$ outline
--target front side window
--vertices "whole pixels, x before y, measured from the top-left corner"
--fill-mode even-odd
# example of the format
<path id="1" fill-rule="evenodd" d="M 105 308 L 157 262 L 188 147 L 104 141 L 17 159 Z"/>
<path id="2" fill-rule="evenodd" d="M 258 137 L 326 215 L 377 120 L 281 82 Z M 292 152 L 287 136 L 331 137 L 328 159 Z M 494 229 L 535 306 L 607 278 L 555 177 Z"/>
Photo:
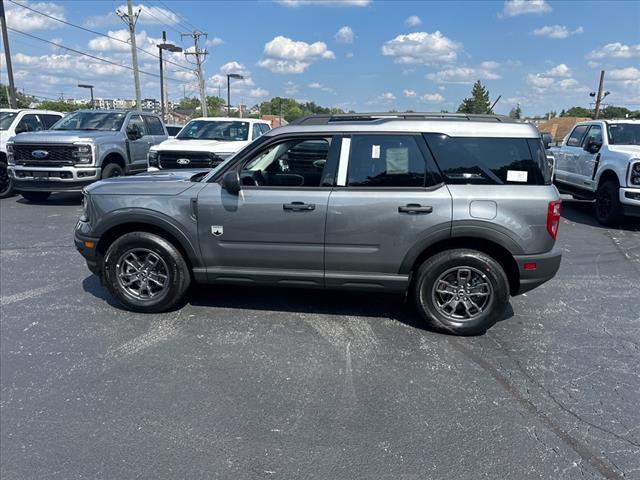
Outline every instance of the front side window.
<path id="1" fill-rule="evenodd" d="M 588 125 L 580 125 L 575 127 L 567 141 L 567 146 L 581 147 L 582 140 L 586 132 L 589 127 Z"/>
<path id="2" fill-rule="evenodd" d="M 426 163 L 414 137 L 409 135 L 356 135 L 352 137 L 347 176 L 347 186 L 368 187 L 425 187 Z"/>
<path id="3" fill-rule="evenodd" d="M 143 136 L 147 134 L 146 127 L 145 129 L 145 124 L 141 116 L 137 115 L 132 115 L 129 120 L 128 125 L 128 129 L 132 128 L 133 127 L 138 126 Z"/>
<path id="4" fill-rule="evenodd" d="M 38 118 L 35 114 L 26 114 L 21 119 L 16 127 L 16 132 L 30 132 L 39 131 L 44 129 L 44 127 Z"/>
<path id="5" fill-rule="evenodd" d="M 253 133 L 253 137 L 252 137 L 254 140 L 263 134 L 259 126 L 259 124 L 254 124 L 252 128 Z"/>
<path id="6" fill-rule="evenodd" d="M 263 123 L 259 123 L 261 124 L 258 124 L 260 129 L 261 129 L 262 133 L 265 133 L 269 131 L 270 129 L 269 125 Z"/>
<path id="7" fill-rule="evenodd" d="M 159 118 L 153 116 L 145 115 L 144 119 L 146 123 L 148 134 L 153 135 L 165 135 L 165 131 Z"/>
<path id="8" fill-rule="evenodd" d="M 624 123 L 613 123 L 608 125 L 609 144 L 614 145 L 640 145 L 640 124 Z"/>
<path id="9" fill-rule="evenodd" d="M 119 131 L 122 127 L 127 114 L 124 113 L 97 112 L 85 111 L 79 111 L 62 118 L 51 127 L 52 130 L 90 130 L 113 131 Z"/>
<path id="10" fill-rule="evenodd" d="M 240 173 L 242 185 L 253 186 L 290 187 L 316 187 L 320 186 L 324 169 L 327 159 L 331 140 L 327 138 L 295 139 L 272 145 L 245 164 Z"/>
<path id="11" fill-rule="evenodd" d="M 602 134 L 602 129 L 600 125 L 592 125 L 584 139 L 583 146 L 589 140 L 595 143 L 602 144 L 603 139 Z"/>
<path id="12" fill-rule="evenodd" d="M 190 140 L 188 139 L 205 140 L 236 141 L 247 141 L 249 137 L 249 122 L 239 121 L 222 121 L 200 120 L 191 120 L 180 132 L 176 137 L 177 139 Z"/>
<path id="13" fill-rule="evenodd" d="M 424 134 L 429 147 L 447 182 L 451 184 L 477 184 L 484 185 L 518 184 L 541 185 L 548 183 L 547 175 L 548 165 L 544 152 L 541 140 L 521 138 L 454 137 L 437 133 Z M 530 139 L 535 150 L 535 156 L 533 155 L 529 143 Z"/>
<path id="14" fill-rule="evenodd" d="M 41 121 L 43 122 L 46 129 L 50 128 L 62 117 L 58 115 L 48 114 L 40 114 Z"/>
<path id="15" fill-rule="evenodd" d="M 17 115 L 17 112 L 0 112 L 0 130 L 8 130 Z"/>

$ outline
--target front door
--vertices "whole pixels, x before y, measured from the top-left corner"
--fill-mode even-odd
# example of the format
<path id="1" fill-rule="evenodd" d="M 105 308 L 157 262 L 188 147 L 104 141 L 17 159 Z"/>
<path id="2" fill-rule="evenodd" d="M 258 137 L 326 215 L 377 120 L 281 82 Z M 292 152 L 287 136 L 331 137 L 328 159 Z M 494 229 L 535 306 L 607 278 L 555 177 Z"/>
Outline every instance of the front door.
<path id="1" fill-rule="evenodd" d="M 602 127 L 599 125 L 592 125 L 583 139 L 581 146 L 581 150 L 578 155 L 575 166 L 575 180 L 577 185 L 584 187 L 592 187 L 595 182 L 594 179 L 594 174 L 599 158 L 599 153 L 585 150 L 585 146 L 590 142 L 602 145 Z"/>
<path id="2" fill-rule="evenodd" d="M 332 137 L 297 137 L 268 144 L 237 167 L 243 187 L 238 194 L 230 194 L 217 183 L 211 183 L 199 192 L 197 210 L 200 245 L 210 281 L 249 283 L 261 283 L 308 286 L 324 286 L 324 238 L 327 209 L 331 186 L 322 184 L 334 162 L 328 160 L 333 154 Z"/>
<path id="3" fill-rule="evenodd" d="M 425 243 L 449 238 L 452 218 L 452 200 L 448 189 L 441 180 L 440 175 L 422 137 L 417 134 L 362 134 L 343 139 L 337 185 L 330 197 L 327 218 L 325 258 L 325 281 L 327 286 L 346 288 L 352 287 L 377 289 L 381 288 L 402 290 L 407 286 L 409 265 L 404 264 L 414 250 L 426 247 Z"/>
<path id="4" fill-rule="evenodd" d="M 128 138 L 128 144 L 130 159 L 130 171 L 142 171 L 147 169 L 147 154 L 151 145 L 153 144 L 153 137 L 149 135 L 145 123 L 140 115 L 132 115 L 129 120 L 128 126 L 137 125 L 140 129 L 142 133 L 142 137 L 137 139 Z"/>

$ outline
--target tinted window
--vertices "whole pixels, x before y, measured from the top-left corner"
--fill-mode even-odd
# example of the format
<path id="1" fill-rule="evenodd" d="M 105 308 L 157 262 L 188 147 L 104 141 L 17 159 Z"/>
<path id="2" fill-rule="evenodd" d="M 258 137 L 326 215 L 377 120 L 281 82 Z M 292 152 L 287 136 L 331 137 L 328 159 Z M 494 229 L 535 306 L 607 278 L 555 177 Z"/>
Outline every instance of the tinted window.
<path id="1" fill-rule="evenodd" d="M 575 127 L 570 136 L 567 142 L 567 146 L 575 146 L 579 147 L 581 145 L 584 135 L 589 127 L 588 125 L 581 125 Z"/>
<path id="2" fill-rule="evenodd" d="M 46 114 L 40 114 L 39 116 L 45 127 L 47 129 L 51 128 L 56 122 L 62 118 L 60 115 Z"/>
<path id="3" fill-rule="evenodd" d="M 261 152 L 246 164 L 241 172 L 241 180 L 244 185 L 292 187 L 319 187 L 326 162 L 330 145 L 330 139 L 318 138 L 315 139 L 296 139 L 274 145 Z"/>
<path id="4" fill-rule="evenodd" d="M 153 135 L 166 135 L 160 119 L 154 116 L 143 116 L 146 123 L 147 129 L 148 134 Z"/>
<path id="5" fill-rule="evenodd" d="M 423 187 L 425 184 L 426 166 L 424 158 L 419 148 L 414 137 L 407 135 L 357 135 L 352 137 L 347 177 L 347 186 L 374 187 Z"/>
<path id="6" fill-rule="evenodd" d="M 39 131 L 45 128 L 35 114 L 26 114 L 21 119 L 16 127 L 16 132 L 30 132 Z"/>
<path id="7" fill-rule="evenodd" d="M 609 144 L 614 145 L 640 145 L 640 124 L 622 123 L 614 123 L 608 125 Z"/>
<path id="8" fill-rule="evenodd" d="M 490 138 L 452 137 L 442 134 L 431 133 L 424 135 L 436 161 L 443 173 L 447 182 L 453 184 L 486 184 L 490 185 L 509 184 L 529 184 L 538 185 L 547 183 L 546 174 L 548 167 L 541 140 L 535 139 L 536 155 L 532 156 L 527 139 L 509 138 Z M 536 148 L 542 148 L 542 152 L 538 152 Z"/>
<path id="9" fill-rule="evenodd" d="M 172 136 L 176 136 L 180 131 L 183 128 L 179 126 L 166 126 L 166 129 L 168 133 L 168 135 Z"/>
<path id="10" fill-rule="evenodd" d="M 260 129 L 262 130 L 262 133 L 265 133 L 269 131 L 270 129 L 269 125 L 263 123 L 259 123 L 261 124 L 258 124 Z"/>
<path id="11" fill-rule="evenodd" d="M 140 128 L 143 136 L 147 134 L 144 122 L 141 117 L 142 116 L 136 115 L 132 115 L 128 123 L 128 128 L 134 125 L 138 125 Z"/>
<path id="12" fill-rule="evenodd" d="M 263 134 L 259 126 L 259 124 L 254 124 L 252 128 L 252 131 L 253 133 L 252 137 L 254 140 Z"/>
<path id="13" fill-rule="evenodd" d="M 603 139 L 602 138 L 602 129 L 600 125 L 593 125 L 589 130 L 583 141 L 583 145 L 586 143 L 587 139 L 592 139 L 593 142 L 597 143 L 602 144 Z"/>

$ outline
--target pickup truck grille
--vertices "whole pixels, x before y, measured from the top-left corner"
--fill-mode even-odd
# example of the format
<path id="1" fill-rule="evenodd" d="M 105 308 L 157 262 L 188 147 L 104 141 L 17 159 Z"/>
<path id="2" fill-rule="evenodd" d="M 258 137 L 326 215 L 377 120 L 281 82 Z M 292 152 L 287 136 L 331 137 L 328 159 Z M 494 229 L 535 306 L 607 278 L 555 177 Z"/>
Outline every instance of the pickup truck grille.
<path id="1" fill-rule="evenodd" d="M 215 154 L 208 152 L 164 152 L 160 151 L 158 156 L 159 164 L 159 168 L 164 169 L 195 168 L 209 168 L 214 167 L 221 163 L 223 159 Z"/>
<path id="2" fill-rule="evenodd" d="M 74 161 L 72 154 L 75 148 L 73 145 L 49 145 L 27 144 L 14 144 L 14 158 L 17 165 L 26 166 L 39 166 L 56 167 L 73 165 Z M 49 153 L 43 158 L 35 158 L 31 153 L 35 151 L 43 151 Z"/>

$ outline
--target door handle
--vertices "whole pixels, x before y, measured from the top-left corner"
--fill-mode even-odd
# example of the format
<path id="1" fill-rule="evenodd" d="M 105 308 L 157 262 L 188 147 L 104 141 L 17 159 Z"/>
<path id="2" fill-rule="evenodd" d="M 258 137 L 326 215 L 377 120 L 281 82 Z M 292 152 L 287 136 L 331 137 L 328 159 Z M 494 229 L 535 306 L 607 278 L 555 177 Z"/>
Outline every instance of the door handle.
<path id="1" fill-rule="evenodd" d="M 290 202 L 292 203 L 283 204 L 283 210 L 302 211 L 310 211 L 315 209 L 315 204 L 307 204 L 303 202 Z"/>
<path id="2" fill-rule="evenodd" d="M 423 206 L 419 204 L 410 203 L 404 206 L 398 206 L 398 213 L 419 214 L 425 214 L 432 213 L 434 207 L 430 206 Z"/>

